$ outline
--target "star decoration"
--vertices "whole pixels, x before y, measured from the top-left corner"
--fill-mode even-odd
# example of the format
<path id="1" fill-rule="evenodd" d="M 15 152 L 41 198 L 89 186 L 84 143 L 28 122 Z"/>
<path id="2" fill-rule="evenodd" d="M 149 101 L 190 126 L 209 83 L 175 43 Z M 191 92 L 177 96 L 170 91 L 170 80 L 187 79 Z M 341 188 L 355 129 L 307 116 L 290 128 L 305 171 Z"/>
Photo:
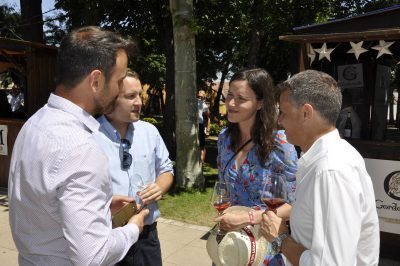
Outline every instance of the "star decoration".
<path id="1" fill-rule="evenodd" d="M 319 49 L 315 49 L 313 50 L 317 52 L 318 54 L 319 52 L 319 60 L 321 60 L 325 57 L 326 58 L 330 61 L 331 61 L 330 56 L 330 55 L 333 51 L 336 48 L 328 49 L 327 50 L 327 46 L 325 42 L 322 47 Z"/>
<path id="2" fill-rule="evenodd" d="M 352 48 L 346 52 L 349 53 L 354 53 L 357 60 L 359 58 L 360 54 L 367 52 L 368 50 L 362 47 L 363 43 L 363 41 L 361 41 L 357 43 L 351 42 L 350 43 L 350 44 Z"/>
<path id="3" fill-rule="evenodd" d="M 386 54 L 392 55 L 391 50 L 390 52 L 389 47 L 395 42 L 385 42 L 384 40 L 380 40 L 379 43 L 379 45 L 373 46 L 372 49 L 379 51 L 377 58 L 378 58 L 383 55 Z"/>
<path id="4" fill-rule="evenodd" d="M 312 46 L 313 45 L 308 44 L 309 51 L 308 51 L 307 55 L 310 59 L 310 65 L 312 64 L 315 59 L 316 55 L 314 50 Z"/>

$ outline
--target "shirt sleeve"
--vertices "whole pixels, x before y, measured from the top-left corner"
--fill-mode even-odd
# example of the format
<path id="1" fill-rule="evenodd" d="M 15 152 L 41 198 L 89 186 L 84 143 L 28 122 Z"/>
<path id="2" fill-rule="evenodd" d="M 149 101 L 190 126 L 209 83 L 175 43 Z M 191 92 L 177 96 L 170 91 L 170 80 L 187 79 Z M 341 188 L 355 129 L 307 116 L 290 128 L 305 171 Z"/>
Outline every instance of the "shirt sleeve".
<path id="1" fill-rule="evenodd" d="M 172 162 L 169 158 L 169 153 L 167 148 L 164 142 L 157 129 L 155 128 L 153 129 L 157 131 L 156 134 L 156 138 L 155 159 L 155 163 L 156 175 L 157 177 L 162 174 L 166 172 L 171 172 L 169 173 L 174 174 L 173 170 L 173 166 Z"/>
<path id="2" fill-rule="evenodd" d="M 360 234 L 361 226 L 361 206 L 359 202 L 360 198 L 359 188 L 356 183 L 356 178 L 347 178 L 340 172 L 331 170 L 317 173 L 314 184 L 313 191 L 314 198 L 312 202 L 313 222 L 312 242 L 310 250 L 302 255 L 300 265 L 356 265 L 358 239 Z"/>
<path id="3" fill-rule="evenodd" d="M 109 265 L 114 264 L 123 258 L 133 243 L 137 241 L 139 233 L 138 226 L 131 224 L 115 229 L 111 229 L 111 218 L 110 207 L 112 196 L 112 189 L 111 180 L 107 173 L 107 169 L 108 165 L 107 160 L 99 148 L 92 143 L 88 143 L 76 148 L 69 152 L 61 165 L 60 169 L 56 169 L 55 174 L 61 176 L 64 181 L 57 189 L 59 210 L 61 215 L 61 224 L 63 232 L 68 244 L 69 256 L 74 265 Z"/>

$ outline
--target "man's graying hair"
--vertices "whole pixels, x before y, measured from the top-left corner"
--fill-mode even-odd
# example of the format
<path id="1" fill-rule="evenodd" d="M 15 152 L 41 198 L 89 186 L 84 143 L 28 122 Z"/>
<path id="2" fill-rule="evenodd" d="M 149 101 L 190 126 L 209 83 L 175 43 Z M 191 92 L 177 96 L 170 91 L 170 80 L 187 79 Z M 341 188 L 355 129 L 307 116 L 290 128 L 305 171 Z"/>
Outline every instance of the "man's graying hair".
<path id="1" fill-rule="evenodd" d="M 73 88 L 91 72 L 96 69 L 101 70 L 107 82 L 112 75 L 116 63 L 117 51 L 122 49 L 129 55 L 135 47 L 133 43 L 126 40 L 116 33 L 91 26 L 80 28 L 67 35 L 60 44 L 57 61 L 56 85 L 63 85 L 69 88 Z"/>
<path id="2" fill-rule="evenodd" d="M 309 104 L 328 122 L 332 125 L 335 125 L 341 109 L 342 95 L 336 81 L 329 75 L 323 72 L 312 70 L 307 70 L 294 75 L 293 77 L 282 83 L 278 87 L 280 92 L 288 91 L 288 98 L 297 108 L 305 104 Z"/>

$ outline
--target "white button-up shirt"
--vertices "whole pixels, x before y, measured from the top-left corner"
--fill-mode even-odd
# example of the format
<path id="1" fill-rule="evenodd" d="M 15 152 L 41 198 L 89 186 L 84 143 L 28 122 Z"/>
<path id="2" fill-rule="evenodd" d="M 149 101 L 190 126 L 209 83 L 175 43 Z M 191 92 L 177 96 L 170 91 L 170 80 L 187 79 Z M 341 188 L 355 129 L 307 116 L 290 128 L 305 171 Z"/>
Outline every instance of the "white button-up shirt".
<path id="1" fill-rule="evenodd" d="M 339 136 L 338 131 L 335 130 L 318 139 L 312 146 L 298 161 L 296 199 L 293 205 L 290 220 L 293 238 L 308 249 L 301 255 L 300 264 L 309 266 L 316 265 L 378 265 L 379 253 L 379 226 L 372 181 L 365 168 L 364 160 L 354 148 Z"/>
<path id="2" fill-rule="evenodd" d="M 11 160 L 9 182 L 9 211 L 12 234 L 19 253 L 19 265 L 111 265 L 121 260 L 138 237 L 138 226 L 131 224 L 112 230 L 110 207 L 112 196 L 112 186 L 108 171 L 108 160 L 94 139 L 91 133 L 99 131 L 99 123 L 89 114 L 73 103 L 52 93 L 47 104 L 31 117 L 22 128 L 15 143 Z"/>

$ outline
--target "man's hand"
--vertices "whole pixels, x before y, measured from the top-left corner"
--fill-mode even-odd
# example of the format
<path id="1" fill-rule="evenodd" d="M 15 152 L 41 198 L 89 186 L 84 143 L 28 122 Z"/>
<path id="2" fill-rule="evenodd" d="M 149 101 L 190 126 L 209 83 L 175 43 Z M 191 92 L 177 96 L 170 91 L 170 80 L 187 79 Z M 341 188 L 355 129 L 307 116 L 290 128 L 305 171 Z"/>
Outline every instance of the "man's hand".
<path id="1" fill-rule="evenodd" d="M 157 183 L 154 183 L 150 185 L 143 190 L 137 193 L 138 197 L 139 195 L 144 205 L 147 205 L 152 203 L 161 199 L 163 194 L 163 190 L 161 188 Z"/>
<path id="2" fill-rule="evenodd" d="M 132 202 L 135 200 L 132 198 L 127 196 L 119 195 L 114 195 L 112 198 L 111 206 L 110 207 L 112 216 L 114 214 L 120 209 L 128 203 Z"/>
<path id="3" fill-rule="evenodd" d="M 260 230 L 261 228 L 261 232 L 266 239 L 270 242 L 271 242 L 279 235 L 283 233 L 288 233 L 288 229 L 286 225 L 284 220 L 271 211 L 268 211 L 262 215 L 262 220 Z"/>
<path id="4" fill-rule="evenodd" d="M 138 226 L 139 230 L 139 232 L 141 232 L 143 231 L 144 223 L 144 218 L 149 214 L 149 210 L 146 208 L 145 208 L 140 211 L 140 212 L 135 215 L 132 216 L 128 222 L 128 224 L 136 224 Z"/>

